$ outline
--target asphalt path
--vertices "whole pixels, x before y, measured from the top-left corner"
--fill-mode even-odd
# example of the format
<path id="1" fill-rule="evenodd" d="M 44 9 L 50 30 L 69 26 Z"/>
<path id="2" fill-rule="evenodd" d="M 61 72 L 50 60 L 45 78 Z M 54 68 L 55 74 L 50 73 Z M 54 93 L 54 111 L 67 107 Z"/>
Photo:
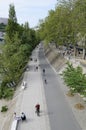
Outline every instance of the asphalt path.
<path id="1" fill-rule="evenodd" d="M 50 124 L 50 126 L 51 130 L 81 130 L 81 129 L 77 121 L 76 120 L 71 108 L 68 103 L 65 97 L 63 90 L 61 89 L 62 87 L 61 81 L 59 80 L 58 76 L 47 61 L 44 54 L 43 48 L 41 45 L 39 48 L 39 60 L 41 71 L 44 87 L 46 101 L 47 105 L 48 113 Z M 44 68 L 45 70 L 45 76 L 42 71 Z M 47 83 L 45 83 L 45 78 L 47 81 Z"/>
<path id="2" fill-rule="evenodd" d="M 22 112 L 24 112 L 26 116 L 26 120 L 24 121 L 20 120 L 18 123 L 18 125 L 17 130 L 50 130 L 49 120 L 47 112 L 45 96 L 43 87 L 43 83 L 40 70 L 38 56 L 39 48 L 35 48 L 33 52 L 32 51 L 31 59 L 27 65 L 28 66 L 28 70 L 27 68 L 24 74 L 23 81 L 26 82 L 26 87 L 25 89 L 21 89 L 22 87 L 22 83 L 20 87 L 20 92 L 16 107 L 16 113 L 18 117 L 20 117 Z M 40 105 L 40 116 L 37 116 L 37 113 L 35 111 L 35 106 L 38 102 Z M 38 66 L 38 70 L 37 68 Z"/>

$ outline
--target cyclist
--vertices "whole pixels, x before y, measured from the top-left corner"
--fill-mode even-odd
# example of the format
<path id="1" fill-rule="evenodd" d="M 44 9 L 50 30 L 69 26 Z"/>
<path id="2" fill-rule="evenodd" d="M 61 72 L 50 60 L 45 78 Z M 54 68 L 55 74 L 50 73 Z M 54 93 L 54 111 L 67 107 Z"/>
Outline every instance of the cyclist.
<path id="1" fill-rule="evenodd" d="M 40 115 L 40 104 L 36 104 L 36 107 L 35 105 L 37 115 L 40 116 L 39 113 Z"/>
<path id="2" fill-rule="evenodd" d="M 43 74 L 45 74 L 45 69 L 43 69 Z"/>

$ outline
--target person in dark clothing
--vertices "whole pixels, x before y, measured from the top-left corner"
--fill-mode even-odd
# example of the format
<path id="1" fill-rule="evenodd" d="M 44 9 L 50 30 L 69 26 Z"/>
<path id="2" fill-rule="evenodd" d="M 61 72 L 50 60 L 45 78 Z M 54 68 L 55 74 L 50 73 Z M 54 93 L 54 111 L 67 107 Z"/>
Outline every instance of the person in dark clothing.
<path id="1" fill-rule="evenodd" d="M 36 70 L 38 71 L 38 66 L 36 66 Z"/>
<path id="2" fill-rule="evenodd" d="M 45 80 L 45 84 L 47 84 L 47 80 L 45 78 L 44 82 Z"/>
<path id="3" fill-rule="evenodd" d="M 21 116 L 22 121 L 25 120 L 26 120 L 26 116 L 22 111 Z"/>
<path id="4" fill-rule="evenodd" d="M 45 74 L 45 69 L 43 69 L 43 74 Z"/>

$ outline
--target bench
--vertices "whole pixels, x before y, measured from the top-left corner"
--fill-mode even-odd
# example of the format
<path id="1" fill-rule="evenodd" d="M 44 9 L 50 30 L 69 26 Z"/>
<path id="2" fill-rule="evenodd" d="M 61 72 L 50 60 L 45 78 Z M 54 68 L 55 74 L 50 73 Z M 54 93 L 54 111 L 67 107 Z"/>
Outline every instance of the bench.
<path id="1" fill-rule="evenodd" d="M 17 130 L 18 123 L 21 119 L 21 117 L 15 117 L 13 121 L 11 126 L 11 130 Z"/>
<path id="2" fill-rule="evenodd" d="M 18 121 L 17 119 L 14 119 L 11 126 L 11 130 L 16 130 L 17 129 Z"/>

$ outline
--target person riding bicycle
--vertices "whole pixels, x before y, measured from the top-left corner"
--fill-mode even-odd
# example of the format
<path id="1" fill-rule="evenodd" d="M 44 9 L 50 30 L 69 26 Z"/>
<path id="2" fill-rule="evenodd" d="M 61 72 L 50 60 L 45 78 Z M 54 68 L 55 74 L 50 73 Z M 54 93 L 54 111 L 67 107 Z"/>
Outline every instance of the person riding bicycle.
<path id="1" fill-rule="evenodd" d="M 45 69 L 43 69 L 43 73 L 45 74 Z"/>
<path id="2" fill-rule="evenodd" d="M 39 116 L 40 110 L 40 104 L 36 104 L 36 107 L 35 105 L 37 115 Z"/>

